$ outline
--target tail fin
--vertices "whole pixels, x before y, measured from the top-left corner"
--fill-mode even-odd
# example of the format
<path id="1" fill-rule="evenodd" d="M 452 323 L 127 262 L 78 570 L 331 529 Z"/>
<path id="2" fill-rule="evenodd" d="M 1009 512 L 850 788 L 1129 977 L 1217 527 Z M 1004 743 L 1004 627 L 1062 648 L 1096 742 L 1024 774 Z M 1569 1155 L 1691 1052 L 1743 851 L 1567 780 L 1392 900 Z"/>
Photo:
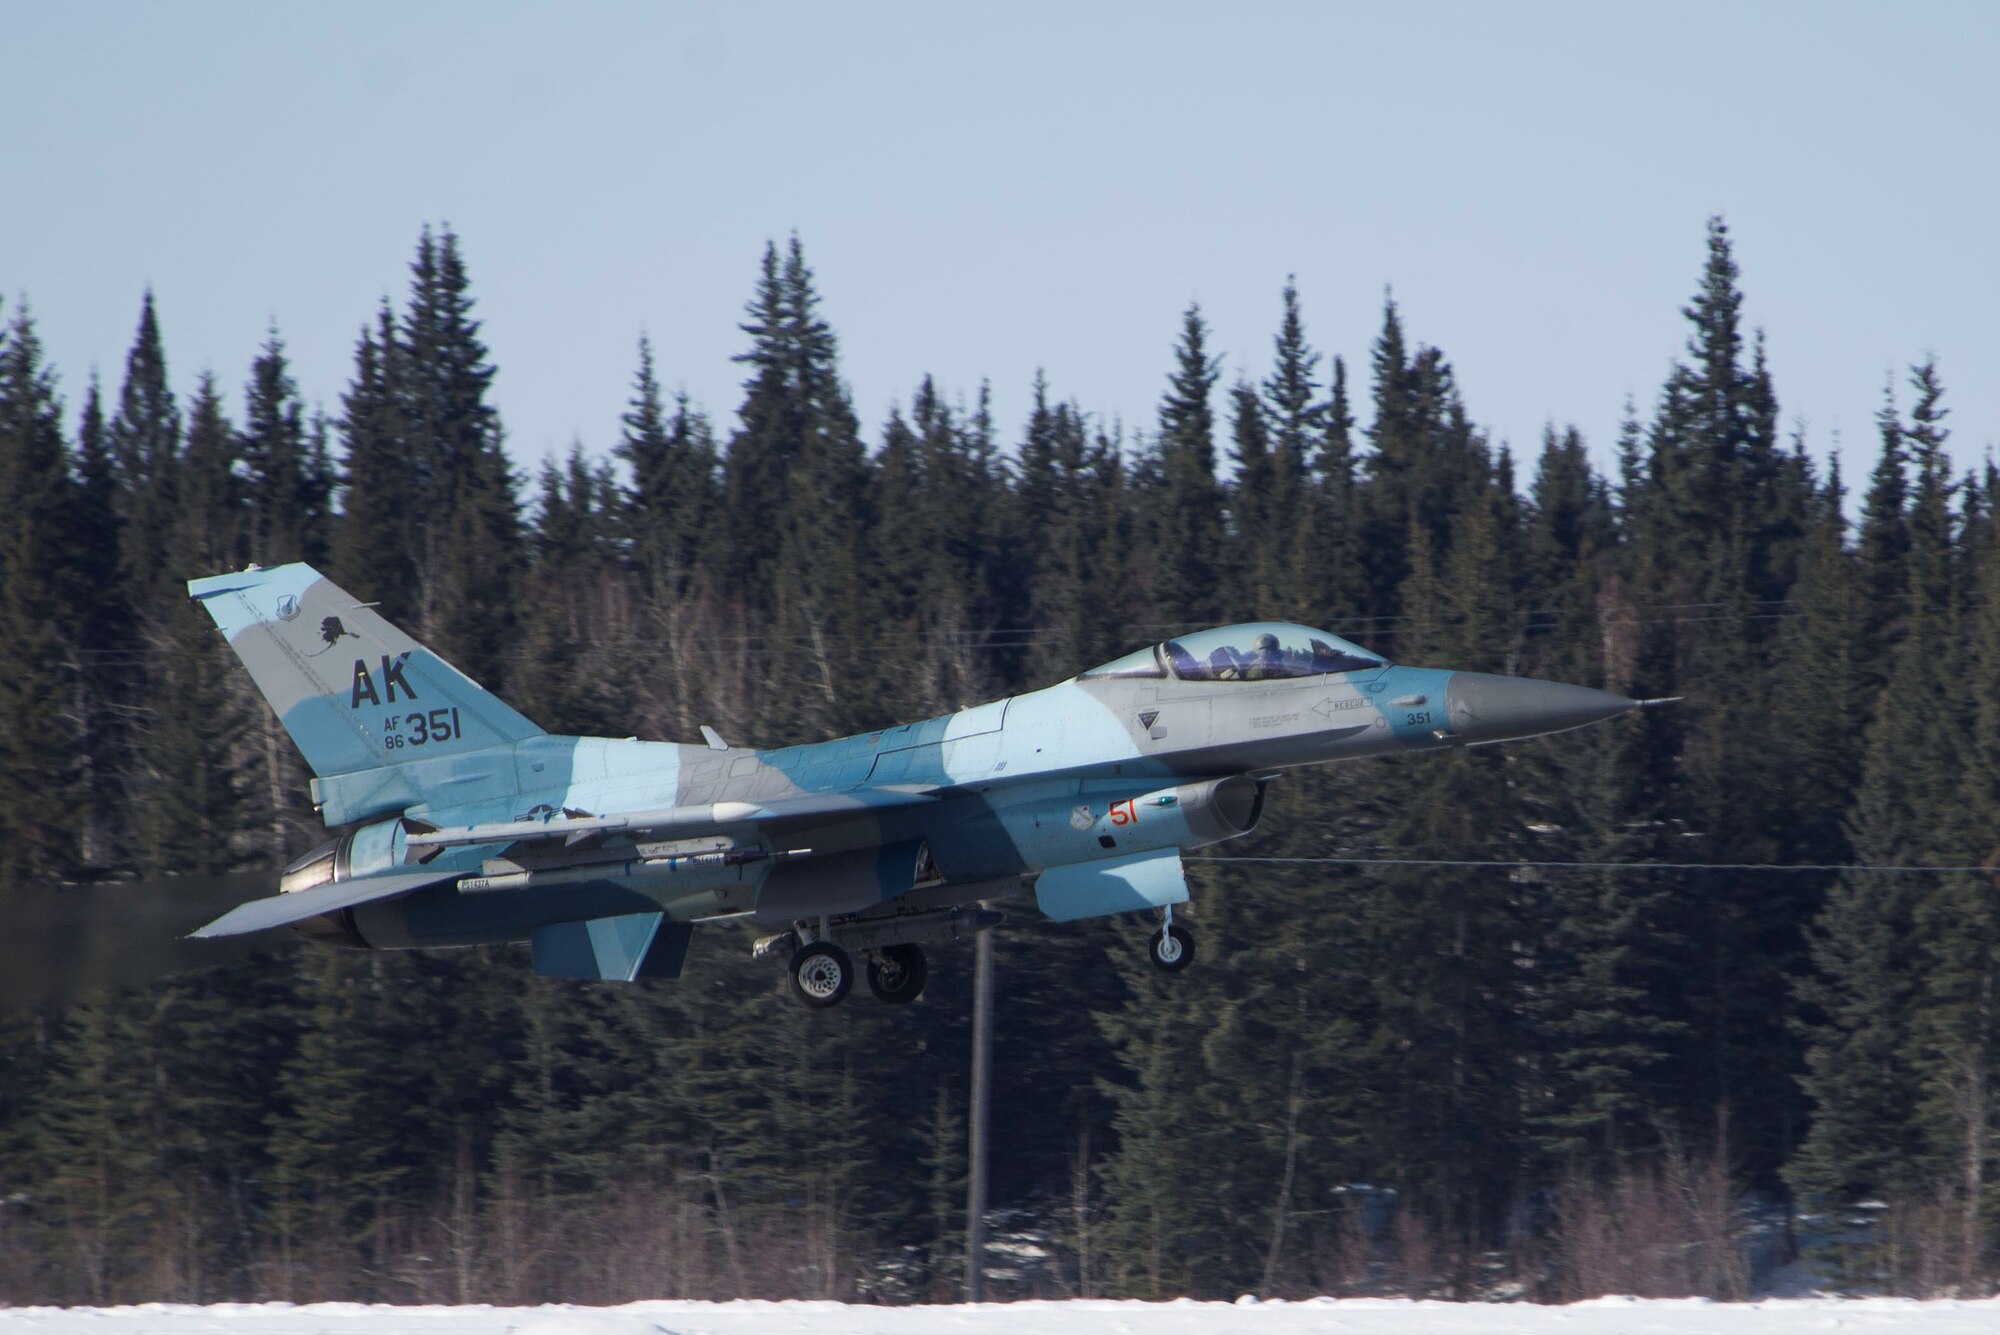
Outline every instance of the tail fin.
<path id="1" fill-rule="evenodd" d="M 329 826 L 399 809 L 424 799 L 427 772 L 461 769 L 424 763 L 541 735 L 542 730 L 304 563 L 191 580 L 188 591 L 212 617 L 314 772 L 314 795 Z"/>

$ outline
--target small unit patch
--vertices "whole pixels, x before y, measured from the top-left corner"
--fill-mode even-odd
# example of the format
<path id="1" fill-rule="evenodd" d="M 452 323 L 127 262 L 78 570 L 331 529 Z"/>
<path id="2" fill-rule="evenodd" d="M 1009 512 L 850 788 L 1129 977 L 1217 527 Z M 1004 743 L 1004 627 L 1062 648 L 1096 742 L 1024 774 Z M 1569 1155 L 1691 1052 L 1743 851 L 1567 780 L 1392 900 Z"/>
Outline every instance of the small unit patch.
<path id="1" fill-rule="evenodd" d="M 1079 831 L 1087 830 L 1094 822 L 1091 807 L 1086 804 L 1074 807 L 1070 820 L 1071 827 Z"/>
<path id="2" fill-rule="evenodd" d="M 277 617 L 282 621 L 288 622 L 294 620 L 300 613 L 300 603 L 297 595 L 288 593 L 281 596 L 277 601 L 275 609 Z"/>

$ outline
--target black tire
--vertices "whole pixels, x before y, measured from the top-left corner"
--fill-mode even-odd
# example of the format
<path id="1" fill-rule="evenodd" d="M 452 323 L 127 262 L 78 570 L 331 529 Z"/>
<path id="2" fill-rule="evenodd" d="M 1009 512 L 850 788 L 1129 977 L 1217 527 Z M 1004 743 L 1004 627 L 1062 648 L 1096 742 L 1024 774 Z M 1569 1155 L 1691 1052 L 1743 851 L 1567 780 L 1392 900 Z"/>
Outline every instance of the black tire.
<path id="1" fill-rule="evenodd" d="M 1193 961 L 1195 951 L 1194 938 L 1183 926 L 1175 924 L 1149 937 L 1149 955 L 1154 965 L 1163 971 L 1176 972 L 1183 970 Z"/>
<path id="2" fill-rule="evenodd" d="M 843 1000 L 851 989 L 854 973 L 852 963 L 846 952 L 832 942 L 818 942 L 800 949 L 790 962 L 790 977 L 795 996 L 808 1007 L 822 1009 L 836 1005 Z"/>
<path id="3" fill-rule="evenodd" d="M 922 992 L 927 980 L 928 971 L 927 958 L 921 948 L 913 943 L 888 946 L 875 953 L 868 963 L 867 978 L 870 989 L 884 1004 L 901 1005 L 914 1001 Z"/>

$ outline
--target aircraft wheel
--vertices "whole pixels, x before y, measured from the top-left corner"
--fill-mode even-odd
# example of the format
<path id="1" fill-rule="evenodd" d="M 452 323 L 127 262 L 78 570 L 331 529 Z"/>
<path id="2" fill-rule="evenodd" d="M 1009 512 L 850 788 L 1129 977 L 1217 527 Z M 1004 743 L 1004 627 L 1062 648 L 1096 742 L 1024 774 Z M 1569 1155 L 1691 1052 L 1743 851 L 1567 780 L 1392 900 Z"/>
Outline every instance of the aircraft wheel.
<path id="1" fill-rule="evenodd" d="M 914 944 L 898 944 L 875 952 L 868 965 L 867 978 L 870 989 L 878 999 L 886 1003 L 900 1005 L 914 1001 L 921 993 L 927 980 L 927 959 L 922 949 Z"/>
<path id="2" fill-rule="evenodd" d="M 790 976 L 795 995 L 806 1005 L 813 1008 L 826 1008 L 836 1005 L 846 997 L 852 985 L 853 971 L 850 957 L 838 945 L 823 941 L 806 946 L 794 955 L 790 964 Z"/>
<path id="3" fill-rule="evenodd" d="M 1149 951 L 1152 962 L 1162 971 L 1177 972 L 1186 968 L 1194 959 L 1194 939 L 1187 929 L 1177 924 L 1172 924 L 1151 936 Z"/>

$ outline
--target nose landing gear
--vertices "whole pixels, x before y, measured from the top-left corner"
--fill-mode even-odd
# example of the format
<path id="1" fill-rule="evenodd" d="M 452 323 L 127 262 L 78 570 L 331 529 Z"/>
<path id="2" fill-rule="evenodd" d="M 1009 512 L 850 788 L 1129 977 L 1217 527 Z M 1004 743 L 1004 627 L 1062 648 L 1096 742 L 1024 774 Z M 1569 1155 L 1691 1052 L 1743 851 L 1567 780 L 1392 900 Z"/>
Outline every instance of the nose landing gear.
<path id="1" fill-rule="evenodd" d="M 1172 906 L 1163 908 L 1163 919 L 1160 931 L 1150 938 L 1149 954 L 1154 965 L 1163 971 L 1176 972 L 1183 970 L 1193 961 L 1195 948 L 1194 939 L 1189 930 L 1173 923 Z"/>

